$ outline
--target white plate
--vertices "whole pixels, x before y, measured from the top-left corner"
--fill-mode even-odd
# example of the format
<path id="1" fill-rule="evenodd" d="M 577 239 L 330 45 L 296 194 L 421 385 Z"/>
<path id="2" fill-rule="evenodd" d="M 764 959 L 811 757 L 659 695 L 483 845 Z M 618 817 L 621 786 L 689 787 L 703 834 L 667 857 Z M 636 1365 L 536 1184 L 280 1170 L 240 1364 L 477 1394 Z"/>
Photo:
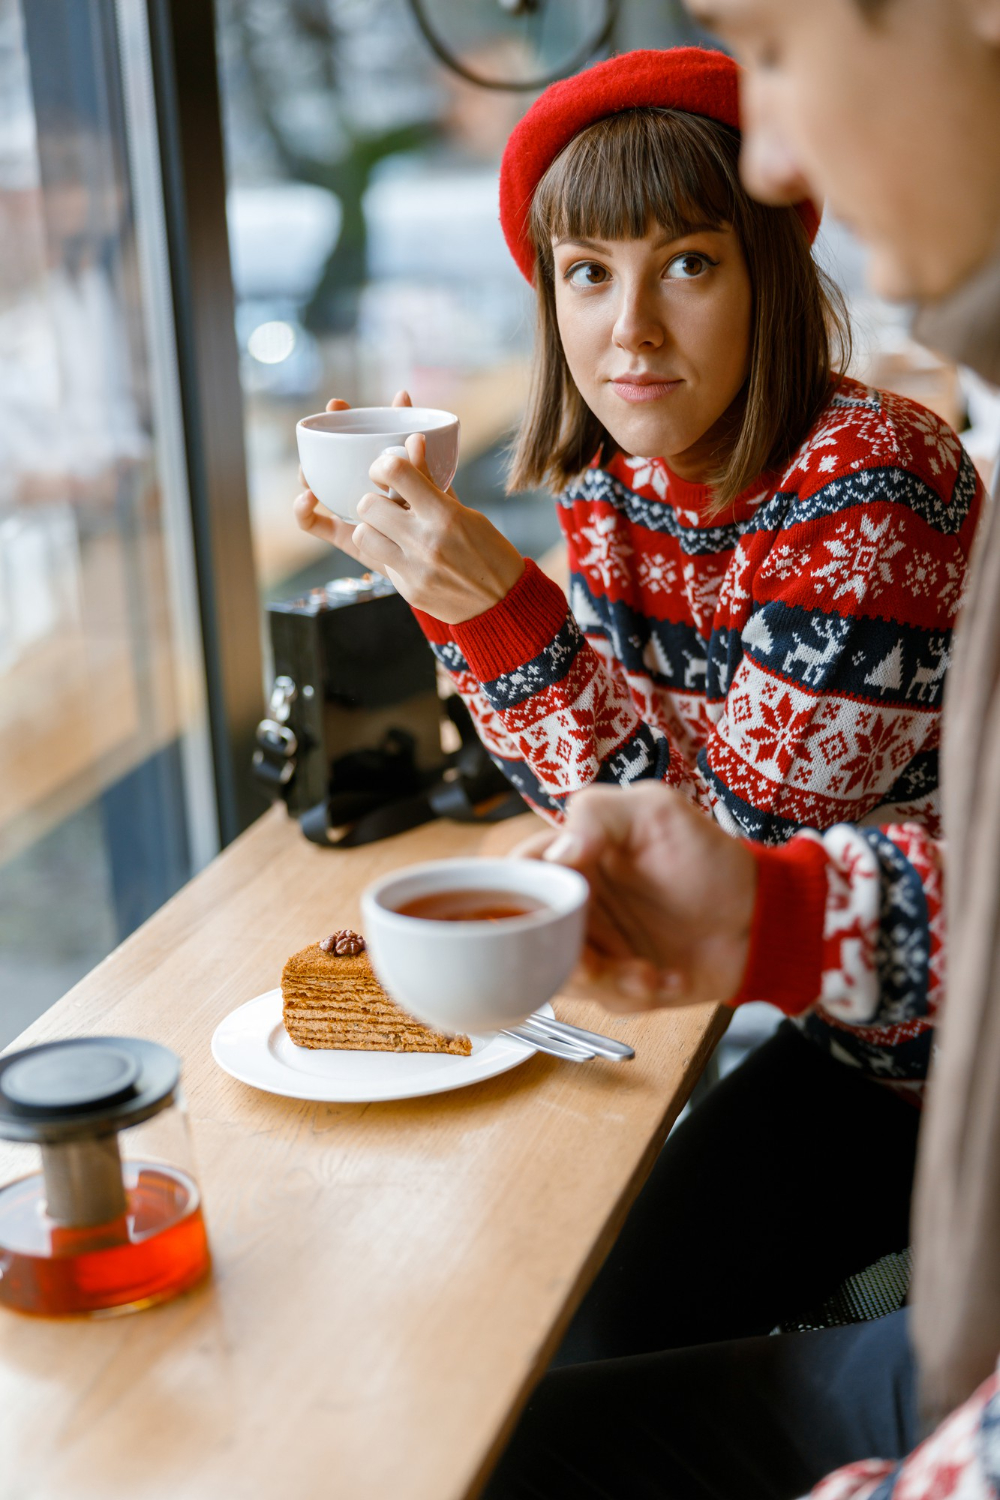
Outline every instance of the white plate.
<path id="1" fill-rule="evenodd" d="M 241 1005 L 220 1023 L 212 1038 L 212 1055 L 220 1067 L 236 1079 L 267 1092 L 299 1099 L 332 1102 L 369 1102 L 423 1096 L 462 1087 L 505 1072 L 536 1054 L 530 1044 L 498 1034 L 473 1036 L 470 1056 L 421 1053 L 392 1053 L 301 1048 L 290 1041 L 282 1023 L 281 989 L 274 989 Z M 552 1006 L 544 1005 L 539 1012 L 553 1017 Z"/>

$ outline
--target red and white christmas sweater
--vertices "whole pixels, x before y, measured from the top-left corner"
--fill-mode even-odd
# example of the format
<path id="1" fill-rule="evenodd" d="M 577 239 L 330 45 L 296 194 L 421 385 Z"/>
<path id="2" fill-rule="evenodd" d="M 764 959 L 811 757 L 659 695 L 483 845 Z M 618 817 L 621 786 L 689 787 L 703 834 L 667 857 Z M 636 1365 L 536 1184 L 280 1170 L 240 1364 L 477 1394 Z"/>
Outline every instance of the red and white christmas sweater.
<path id="1" fill-rule="evenodd" d="M 568 797 L 589 784 L 655 778 L 684 791 L 730 831 L 762 844 L 779 845 L 804 828 L 914 821 L 933 833 L 937 826 L 938 750 L 943 682 L 982 491 L 974 470 L 952 430 L 918 404 L 844 380 L 787 466 L 742 494 L 724 520 L 711 519 L 709 489 L 677 478 L 662 461 L 623 457 L 587 470 L 558 501 L 570 567 L 570 601 L 530 560 L 516 586 L 492 610 L 454 627 L 417 612 L 435 652 L 468 705 L 488 752 L 530 804 L 557 821 Z M 897 1056 L 882 1027 L 844 1043 L 844 1027 L 816 990 L 802 1025 L 816 1040 L 880 1074 L 913 1080 L 926 1072 L 926 1042 Z"/>
<path id="2" fill-rule="evenodd" d="M 872 1458 L 848 1465 L 827 1476 L 811 1493 L 811 1500 L 996 1500 L 1000 1493 L 1000 1376 L 995 1373 L 924 1442 L 899 1463 Z"/>

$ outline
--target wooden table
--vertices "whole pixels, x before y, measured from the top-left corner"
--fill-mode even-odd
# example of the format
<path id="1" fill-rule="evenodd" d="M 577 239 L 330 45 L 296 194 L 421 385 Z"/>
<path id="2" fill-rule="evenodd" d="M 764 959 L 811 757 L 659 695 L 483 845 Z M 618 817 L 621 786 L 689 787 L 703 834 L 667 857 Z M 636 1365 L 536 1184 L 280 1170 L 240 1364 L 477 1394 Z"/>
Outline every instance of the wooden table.
<path id="1" fill-rule="evenodd" d="M 357 924 L 359 889 L 386 869 L 427 857 L 507 850 L 532 827 L 527 817 L 486 830 L 439 823 L 349 854 L 314 848 L 279 809 L 266 816 L 20 1038 L 16 1046 L 71 1034 L 134 1034 L 164 1041 L 181 1055 L 216 1270 L 212 1284 L 160 1309 L 108 1321 L 45 1322 L 0 1311 L 0 1496 L 5 1500 L 450 1500 L 475 1494 L 592 1276 L 723 1027 L 720 1011 L 708 1006 L 624 1022 L 584 1005 L 558 1002 L 560 1015 L 606 1029 L 636 1046 L 634 1063 L 570 1065 L 539 1056 L 501 1077 L 445 1095 L 378 1105 L 319 1105 L 263 1095 L 221 1073 L 208 1046 L 217 1021 L 242 1001 L 275 985 L 285 956 L 334 927 Z"/>

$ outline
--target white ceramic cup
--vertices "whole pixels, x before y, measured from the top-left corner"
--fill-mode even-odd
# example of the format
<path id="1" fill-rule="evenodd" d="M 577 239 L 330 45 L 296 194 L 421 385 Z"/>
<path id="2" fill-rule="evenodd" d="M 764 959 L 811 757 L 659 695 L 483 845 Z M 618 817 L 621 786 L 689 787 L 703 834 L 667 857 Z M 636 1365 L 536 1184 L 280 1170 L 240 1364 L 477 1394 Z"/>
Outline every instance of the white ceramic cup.
<path id="1" fill-rule="evenodd" d="M 580 873 L 543 861 L 508 859 L 445 859 L 409 867 L 379 880 L 363 891 L 361 901 L 364 933 L 375 974 L 390 996 L 419 1020 L 447 1033 L 494 1031 L 519 1022 L 559 992 L 577 964 L 584 942 L 588 885 Z M 459 889 L 517 893 L 544 903 L 543 909 L 519 917 L 474 921 L 437 920 L 404 915 L 397 909 L 422 896 Z"/>
<path id="2" fill-rule="evenodd" d="M 459 419 L 448 411 L 413 407 L 372 407 L 317 413 L 297 422 L 296 433 L 300 463 L 309 487 L 327 509 L 343 519 L 357 521 L 357 504 L 361 497 L 376 488 L 369 476 L 370 466 L 389 448 L 401 448 L 410 434 L 425 434 L 427 465 L 432 478 L 441 489 L 449 488 L 458 466 L 460 428 Z"/>

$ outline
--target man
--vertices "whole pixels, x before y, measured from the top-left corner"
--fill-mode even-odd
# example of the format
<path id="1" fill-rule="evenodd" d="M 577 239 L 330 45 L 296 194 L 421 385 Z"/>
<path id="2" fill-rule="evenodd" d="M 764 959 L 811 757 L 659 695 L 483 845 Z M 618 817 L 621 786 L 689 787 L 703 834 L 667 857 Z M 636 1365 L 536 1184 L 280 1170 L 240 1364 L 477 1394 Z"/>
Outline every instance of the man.
<path id="1" fill-rule="evenodd" d="M 487 1493 L 491 1496 L 789 1497 L 818 1484 L 821 1497 L 993 1497 L 999 1490 L 1000 1398 L 992 1372 L 1000 1347 L 1000 528 L 995 509 L 984 523 L 946 708 L 944 790 L 947 855 L 947 1002 L 940 1028 L 940 1054 L 923 1132 L 914 1233 L 916 1264 L 911 1329 L 919 1364 L 923 1423 L 917 1419 L 903 1318 L 781 1339 L 750 1339 L 561 1370 L 542 1383 Z M 875 289 L 919 304 L 917 335 L 1000 384 L 1000 0 L 691 0 L 696 17 L 731 46 L 745 67 L 743 168 L 750 190 L 773 202 L 819 195 L 870 244 Z M 898 978 L 918 959 L 926 968 L 925 1011 L 943 979 L 942 849 L 912 827 L 832 830 L 821 839 L 801 835 L 781 849 L 745 849 L 659 787 L 581 795 L 545 856 L 574 864 L 591 876 L 595 910 L 588 964 L 604 1002 L 625 1009 L 706 999 L 783 998 L 791 1011 L 816 1001 L 853 1028 L 891 1022 Z M 789 1258 L 809 1254 L 809 1246 L 789 1243 Z"/>

